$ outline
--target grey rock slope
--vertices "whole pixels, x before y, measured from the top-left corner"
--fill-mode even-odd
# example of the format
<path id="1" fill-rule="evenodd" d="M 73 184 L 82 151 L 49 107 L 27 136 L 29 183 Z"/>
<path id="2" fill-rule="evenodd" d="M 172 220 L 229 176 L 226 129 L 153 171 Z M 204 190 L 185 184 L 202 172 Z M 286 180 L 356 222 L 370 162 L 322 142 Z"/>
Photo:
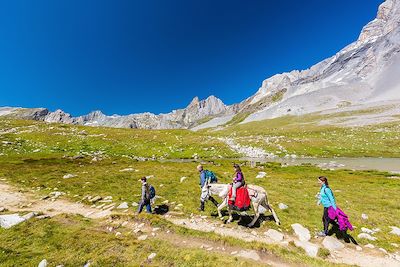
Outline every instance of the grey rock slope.
<path id="1" fill-rule="evenodd" d="M 385 105 L 387 101 L 400 103 L 400 0 L 386 0 L 379 8 L 376 18 L 366 25 L 362 30 L 358 39 L 334 55 L 305 70 L 300 71 L 296 70 L 290 72 L 275 75 L 263 81 L 258 91 L 252 96 L 237 104 L 227 106 L 218 98 L 211 96 L 204 100 L 199 100 L 196 96 L 186 108 L 175 110 L 170 113 L 164 114 L 142 113 L 123 116 L 116 115 L 110 116 L 105 115 L 100 111 L 95 111 L 81 117 L 73 117 L 61 110 L 53 112 L 43 108 L 33 109 L 13 108 L 5 107 L 0 109 L 0 116 L 6 116 L 19 118 L 85 125 L 130 128 L 163 129 L 186 128 L 201 129 L 229 123 L 247 122 L 268 119 L 288 115 L 298 115 L 320 111 L 335 110 L 346 107 L 356 107 L 361 109 L 365 106 L 374 106 Z"/>
<path id="2" fill-rule="evenodd" d="M 363 28 L 357 40 L 340 51 L 335 55 L 317 64 L 306 70 L 279 74 L 263 81 L 262 85 L 255 94 L 241 103 L 241 110 L 262 103 L 266 98 L 276 96 L 274 101 L 269 101 L 268 105 L 264 106 L 250 114 L 243 122 L 267 119 L 289 114 L 296 115 L 335 108 L 347 105 L 358 105 L 364 103 L 400 99 L 400 0 L 388 0 L 379 6 L 377 17 Z"/>
<path id="3" fill-rule="evenodd" d="M 175 110 L 170 113 L 156 115 L 152 113 L 146 113 L 134 114 L 123 116 L 116 115 L 108 116 L 99 111 L 94 111 L 89 114 L 77 117 L 73 117 L 69 114 L 61 110 L 51 112 L 47 109 L 43 108 L 18 108 L 4 107 L 0 108 L 0 116 L 4 116 L 16 118 L 27 119 L 70 124 L 124 128 L 159 129 L 189 128 L 196 125 L 200 122 L 208 120 L 220 115 L 233 113 L 233 109 L 227 106 L 219 99 L 214 96 L 211 96 L 204 100 L 200 100 L 196 96 L 186 108 Z"/>

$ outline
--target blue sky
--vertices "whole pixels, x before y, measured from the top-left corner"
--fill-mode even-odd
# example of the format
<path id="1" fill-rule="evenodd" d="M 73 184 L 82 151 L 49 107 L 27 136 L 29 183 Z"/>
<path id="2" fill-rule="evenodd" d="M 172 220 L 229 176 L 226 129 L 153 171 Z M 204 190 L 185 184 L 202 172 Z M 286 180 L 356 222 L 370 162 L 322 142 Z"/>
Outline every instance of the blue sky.
<path id="1" fill-rule="evenodd" d="M 275 74 L 296 69 L 304 69 L 332 55 L 357 38 L 363 26 L 375 17 L 378 5 L 383 1 L 373 0 L 347 0 L 329 1 L 325 0 L 281 1 L 258 0 L 196 1 L 179 0 L 107 1 L 95 0 L 41 1 L 15 1 L 0 1 L 0 106 L 46 107 L 52 110 L 60 108 L 74 115 L 80 115 L 99 109 L 108 114 L 128 114 L 148 111 L 158 113 L 185 107 L 195 95 L 204 98 L 212 94 L 229 104 L 239 102 L 255 93 L 263 80 Z"/>

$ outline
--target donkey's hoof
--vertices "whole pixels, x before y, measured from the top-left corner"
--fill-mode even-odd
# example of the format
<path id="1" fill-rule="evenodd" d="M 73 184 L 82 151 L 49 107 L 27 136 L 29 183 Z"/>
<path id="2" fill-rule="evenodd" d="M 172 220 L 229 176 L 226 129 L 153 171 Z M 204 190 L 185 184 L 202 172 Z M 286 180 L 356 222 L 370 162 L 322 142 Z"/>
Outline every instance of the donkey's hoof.
<path id="1" fill-rule="evenodd" d="M 279 225 L 277 226 L 281 225 L 280 221 L 278 221 L 277 220 L 276 225 Z"/>

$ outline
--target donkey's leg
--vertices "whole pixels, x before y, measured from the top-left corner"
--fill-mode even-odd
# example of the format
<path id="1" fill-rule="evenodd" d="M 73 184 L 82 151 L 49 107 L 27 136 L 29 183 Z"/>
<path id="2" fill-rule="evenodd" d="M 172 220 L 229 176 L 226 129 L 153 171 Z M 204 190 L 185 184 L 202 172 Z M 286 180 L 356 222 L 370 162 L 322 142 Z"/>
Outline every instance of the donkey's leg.
<path id="1" fill-rule="evenodd" d="M 280 225 L 280 221 L 274 210 L 270 204 L 268 204 L 268 206 L 272 214 L 277 225 Z"/>
<path id="2" fill-rule="evenodd" d="M 229 217 L 227 221 L 227 223 L 229 223 L 233 221 L 232 210 L 228 204 L 228 209 Z"/>
<path id="3" fill-rule="evenodd" d="M 259 202 L 252 202 L 253 207 L 254 211 L 254 217 L 251 223 L 248 224 L 248 227 L 253 227 L 254 225 L 257 221 L 260 215 L 259 210 L 258 212 Z"/>
<path id="4" fill-rule="evenodd" d="M 227 202 L 226 197 L 218 207 L 217 209 L 219 218 L 222 220 L 223 218 L 221 211 L 225 206 L 226 208 Z"/>
<path id="5" fill-rule="evenodd" d="M 262 206 L 267 209 L 271 212 L 277 225 L 280 225 L 280 221 L 274 210 L 270 204 L 269 203 L 267 199 L 264 199 L 263 203 L 262 201 Z"/>

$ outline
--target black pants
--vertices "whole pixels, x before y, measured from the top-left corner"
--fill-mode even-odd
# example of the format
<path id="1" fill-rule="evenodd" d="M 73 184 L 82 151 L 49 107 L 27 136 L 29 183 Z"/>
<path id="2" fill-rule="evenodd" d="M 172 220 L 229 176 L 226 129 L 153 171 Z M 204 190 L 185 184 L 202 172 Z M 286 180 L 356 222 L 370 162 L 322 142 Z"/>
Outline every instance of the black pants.
<path id="1" fill-rule="evenodd" d="M 331 220 L 328 215 L 328 208 L 324 207 L 323 215 L 322 218 L 324 229 L 325 234 L 328 234 L 329 222 L 330 224 Z"/>

